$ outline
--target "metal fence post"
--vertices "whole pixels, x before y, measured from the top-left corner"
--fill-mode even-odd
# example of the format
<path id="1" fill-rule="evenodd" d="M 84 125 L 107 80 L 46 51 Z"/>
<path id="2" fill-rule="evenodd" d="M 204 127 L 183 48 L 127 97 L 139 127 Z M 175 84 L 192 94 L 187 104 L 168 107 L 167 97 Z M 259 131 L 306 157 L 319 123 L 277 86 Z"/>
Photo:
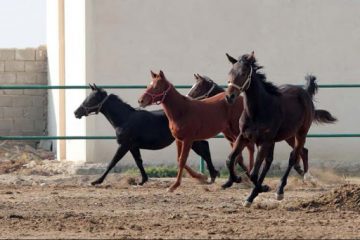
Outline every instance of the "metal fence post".
<path id="1" fill-rule="evenodd" d="M 199 163 L 199 170 L 201 173 L 205 173 L 205 169 L 204 160 L 203 158 L 200 158 Z"/>

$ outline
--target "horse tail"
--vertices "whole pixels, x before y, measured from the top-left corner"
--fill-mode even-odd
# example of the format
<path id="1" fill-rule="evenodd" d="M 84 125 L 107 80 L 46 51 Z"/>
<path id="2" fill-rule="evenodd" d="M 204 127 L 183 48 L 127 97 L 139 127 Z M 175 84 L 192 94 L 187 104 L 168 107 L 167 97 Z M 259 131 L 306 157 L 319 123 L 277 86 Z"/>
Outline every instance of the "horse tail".
<path id="1" fill-rule="evenodd" d="M 318 91 L 318 84 L 316 82 L 316 77 L 314 75 L 310 75 L 310 74 L 305 77 L 306 82 L 305 89 L 308 93 L 310 96 L 312 100 L 314 96 Z"/>
<path id="2" fill-rule="evenodd" d="M 314 122 L 320 124 L 318 123 L 323 123 L 327 124 L 331 123 L 335 123 L 337 120 L 333 115 L 332 117 L 331 113 L 325 110 L 320 109 L 316 109 L 318 110 L 315 110 Z"/>

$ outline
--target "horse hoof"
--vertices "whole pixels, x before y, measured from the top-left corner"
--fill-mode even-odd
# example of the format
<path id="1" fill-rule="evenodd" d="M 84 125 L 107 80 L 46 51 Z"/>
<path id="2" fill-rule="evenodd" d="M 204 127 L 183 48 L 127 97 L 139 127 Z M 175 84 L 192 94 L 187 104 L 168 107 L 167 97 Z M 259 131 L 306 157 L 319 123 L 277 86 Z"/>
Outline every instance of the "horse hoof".
<path id="1" fill-rule="evenodd" d="M 268 192 L 272 189 L 267 185 L 262 185 L 261 188 L 261 192 Z"/>
<path id="2" fill-rule="evenodd" d="M 280 201 L 284 199 L 284 194 L 278 194 L 277 192 L 276 197 L 276 198 L 279 202 Z"/>
<path id="3" fill-rule="evenodd" d="M 236 177 L 234 181 L 237 183 L 241 183 L 242 182 L 242 178 L 239 176 L 240 177 Z"/>
<path id="4" fill-rule="evenodd" d="M 100 181 L 97 180 L 92 182 L 91 183 L 92 186 L 98 185 L 102 183 L 102 181 Z"/>
<path id="5" fill-rule="evenodd" d="M 252 203 L 248 201 L 245 201 L 243 204 L 243 206 L 247 208 L 251 207 Z"/>
<path id="6" fill-rule="evenodd" d="M 223 183 L 222 187 L 224 189 L 231 187 L 233 185 L 233 181 L 229 181 L 231 180 L 227 181 L 224 185 Z"/>
<path id="7" fill-rule="evenodd" d="M 220 177 L 220 172 L 216 170 L 215 170 L 214 174 L 211 174 L 211 183 L 210 181 L 211 184 L 214 183 L 217 177 Z"/>
<path id="8" fill-rule="evenodd" d="M 175 189 L 171 187 L 170 186 L 167 190 L 167 192 L 171 193 L 175 191 Z"/>

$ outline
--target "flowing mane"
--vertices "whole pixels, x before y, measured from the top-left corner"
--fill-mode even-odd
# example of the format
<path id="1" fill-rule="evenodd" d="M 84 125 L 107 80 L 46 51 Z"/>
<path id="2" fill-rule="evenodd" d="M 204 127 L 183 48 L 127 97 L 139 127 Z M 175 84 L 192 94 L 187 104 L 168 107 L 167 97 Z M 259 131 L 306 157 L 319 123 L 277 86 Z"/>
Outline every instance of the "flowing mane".
<path id="1" fill-rule="evenodd" d="M 249 54 L 245 54 L 238 59 L 239 62 L 243 62 L 247 64 L 250 64 L 254 71 L 256 75 L 258 80 L 262 83 L 266 91 L 271 94 L 276 96 L 280 96 L 281 94 L 279 87 L 278 87 L 271 82 L 267 81 L 266 77 L 267 76 L 263 73 L 257 71 L 263 68 L 263 66 L 258 65 L 256 58 L 254 61 L 250 62 L 248 59 Z"/>

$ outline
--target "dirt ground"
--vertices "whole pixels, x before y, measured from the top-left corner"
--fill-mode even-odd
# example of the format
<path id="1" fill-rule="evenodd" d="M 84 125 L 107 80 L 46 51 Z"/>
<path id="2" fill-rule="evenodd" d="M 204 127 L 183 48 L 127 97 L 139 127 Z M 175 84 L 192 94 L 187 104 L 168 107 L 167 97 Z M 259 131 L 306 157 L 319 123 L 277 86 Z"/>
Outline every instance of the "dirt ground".
<path id="1" fill-rule="evenodd" d="M 97 176 L 56 175 L 50 176 L 15 174 L 0 174 L 0 238 L 140 238 L 175 239 L 184 238 L 188 239 L 269 238 L 328 238 L 360 238 L 360 188 L 356 185 L 343 185 L 344 183 L 356 180 L 347 180 L 337 176 L 325 177 L 333 180 L 325 183 L 318 179 L 306 182 L 294 177 L 290 177 L 284 201 L 279 202 L 275 200 L 274 190 L 268 193 L 261 194 L 250 208 L 244 208 L 242 204 L 249 191 L 248 185 L 239 184 L 227 190 L 222 190 L 220 186 L 226 179 L 218 179 L 214 185 L 202 185 L 191 179 L 185 177 L 180 188 L 174 193 L 165 192 L 174 179 L 152 179 L 143 186 L 137 186 L 134 177 L 121 174 L 111 174 L 101 187 L 93 187 L 88 184 Z M 278 179 L 272 179 L 265 181 L 275 190 Z M 348 198 L 352 198 L 351 205 L 345 204 Z M 339 192 L 343 194 L 338 197 L 334 196 Z M 350 195 L 346 192 L 349 187 L 351 191 Z"/>

